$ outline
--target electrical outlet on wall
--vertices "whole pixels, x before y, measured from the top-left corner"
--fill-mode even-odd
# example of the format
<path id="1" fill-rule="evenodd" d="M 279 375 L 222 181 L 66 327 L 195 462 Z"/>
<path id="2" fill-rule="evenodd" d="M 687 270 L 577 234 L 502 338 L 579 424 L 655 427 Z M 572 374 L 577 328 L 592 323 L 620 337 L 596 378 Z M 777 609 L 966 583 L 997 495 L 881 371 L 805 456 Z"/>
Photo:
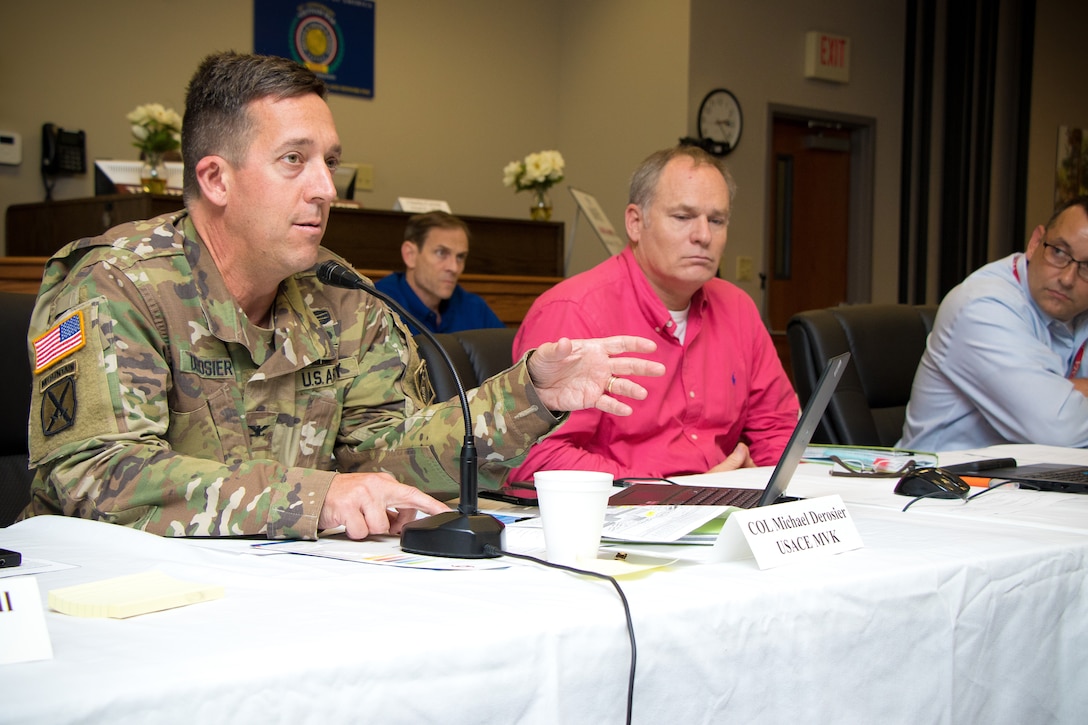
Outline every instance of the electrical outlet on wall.
<path id="1" fill-rule="evenodd" d="M 356 185 L 356 190 L 373 191 L 374 185 L 374 170 L 372 164 L 363 164 L 361 163 L 357 165 Z"/>
<path id="2" fill-rule="evenodd" d="M 743 282 L 754 280 L 753 258 L 749 256 L 738 256 L 736 260 L 736 280 Z"/>

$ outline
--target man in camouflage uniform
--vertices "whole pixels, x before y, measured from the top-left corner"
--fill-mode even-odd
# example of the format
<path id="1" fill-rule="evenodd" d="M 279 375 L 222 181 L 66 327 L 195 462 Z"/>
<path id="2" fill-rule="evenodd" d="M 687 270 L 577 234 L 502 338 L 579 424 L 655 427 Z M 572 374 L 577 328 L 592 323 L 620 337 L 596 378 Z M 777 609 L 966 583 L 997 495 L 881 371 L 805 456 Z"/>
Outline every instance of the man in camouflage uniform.
<path id="1" fill-rule="evenodd" d="M 26 515 L 57 513 L 99 519 L 172 536 L 263 535 L 314 538 L 319 530 L 342 525 L 353 538 L 398 530 L 419 511 L 434 514 L 447 508 L 429 494 L 447 499 L 457 495 L 458 457 L 464 427 L 458 403 L 435 404 L 425 368 L 402 321 L 370 295 L 323 285 L 312 271 L 316 263 L 336 256 L 319 246 L 335 193 L 331 171 L 340 160 L 340 145 L 321 81 L 305 68 L 283 59 L 225 53 L 206 58 L 189 85 L 183 131 L 185 211 L 120 226 L 99 237 L 81 239 L 62 248 L 48 263 L 31 325 L 31 358 L 35 373 L 30 431 L 30 459 L 37 471 Z M 653 350 L 653 344 L 639 338 L 549 342 L 470 395 L 483 485 L 497 485 L 506 469 L 561 421 L 550 412 L 593 407 L 621 415 L 632 410 L 612 395 L 643 399 L 645 389 L 621 375 L 660 375 L 660 365 L 620 354 Z"/>

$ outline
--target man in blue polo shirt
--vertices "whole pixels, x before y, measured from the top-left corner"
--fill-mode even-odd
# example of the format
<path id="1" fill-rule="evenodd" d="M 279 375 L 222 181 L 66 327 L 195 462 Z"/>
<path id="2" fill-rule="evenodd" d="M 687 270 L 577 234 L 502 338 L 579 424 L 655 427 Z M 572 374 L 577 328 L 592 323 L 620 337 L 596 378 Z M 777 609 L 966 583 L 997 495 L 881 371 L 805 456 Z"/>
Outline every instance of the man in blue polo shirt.
<path id="1" fill-rule="evenodd" d="M 469 230 L 464 221 L 446 212 L 434 211 L 409 218 L 401 251 L 406 270 L 386 277 L 376 283 L 378 289 L 400 303 L 432 332 L 445 333 L 471 329 L 504 327 L 502 323 L 481 297 L 465 290 L 457 282 L 464 269 L 469 249 Z M 412 333 L 420 332 L 409 323 Z"/>

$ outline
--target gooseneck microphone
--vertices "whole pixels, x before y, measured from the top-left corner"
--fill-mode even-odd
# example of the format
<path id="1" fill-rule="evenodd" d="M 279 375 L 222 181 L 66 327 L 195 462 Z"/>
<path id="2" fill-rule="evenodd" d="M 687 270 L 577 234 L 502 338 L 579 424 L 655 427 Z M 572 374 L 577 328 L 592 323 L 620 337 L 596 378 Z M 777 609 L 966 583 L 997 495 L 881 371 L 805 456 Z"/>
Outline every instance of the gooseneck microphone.
<path id="1" fill-rule="evenodd" d="M 402 317 L 412 323 L 436 348 L 455 382 L 464 420 L 465 432 L 460 463 L 460 498 L 457 510 L 442 513 L 406 524 L 401 535 L 401 548 L 408 552 L 428 555 L 461 558 L 490 558 L 500 555 L 495 551 L 504 549 L 504 524 L 495 518 L 478 511 L 477 455 L 468 401 L 463 384 L 448 354 L 429 330 L 397 302 L 368 284 L 354 271 L 333 260 L 327 260 L 316 267 L 317 278 L 326 285 L 363 291 L 383 301 Z"/>

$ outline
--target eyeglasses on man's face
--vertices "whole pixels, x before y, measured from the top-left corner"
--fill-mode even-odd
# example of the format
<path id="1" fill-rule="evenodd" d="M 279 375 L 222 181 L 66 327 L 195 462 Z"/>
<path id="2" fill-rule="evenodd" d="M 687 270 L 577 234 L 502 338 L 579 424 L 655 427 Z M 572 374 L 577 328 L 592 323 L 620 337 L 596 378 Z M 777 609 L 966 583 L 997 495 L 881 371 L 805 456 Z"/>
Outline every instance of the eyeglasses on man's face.
<path id="1" fill-rule="evenodd" d="M 1041 243 L 1043 247 L 1043 256 L 1045 261 L 1052 266 L 1059 269 L 1065 269 L 1070 263 L 1076 263 L 1077 267 L 1077 275 L 1082 280 L 1088 282 L 1088 260 L 1078 260 L 1074 258 L 1066 251 L 1043 240 Z"/>

